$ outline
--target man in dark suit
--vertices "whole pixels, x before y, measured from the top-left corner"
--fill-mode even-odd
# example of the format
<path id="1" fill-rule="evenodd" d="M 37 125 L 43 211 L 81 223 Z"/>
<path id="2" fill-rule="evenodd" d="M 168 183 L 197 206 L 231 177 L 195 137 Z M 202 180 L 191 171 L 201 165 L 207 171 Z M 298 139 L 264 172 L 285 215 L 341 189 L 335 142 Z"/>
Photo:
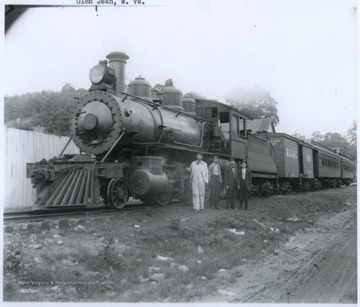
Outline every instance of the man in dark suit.
<path id="1" fill-rule="evenodd" d="M 220 191 L 222 183 L 222 177 L 221 170 L 218 157 L 215 155 L 213 158 L 213 163 L 209 165 L 208 172 L 209 177 L 210 193 L 210 207 L 212 210 L 215 206 L 216 209 L 220 209 L 219 207 Z"/>
<path id="2" fill-rule="evenodd" d="M 243 205 L 244 201 L 245 203 L 245 210 L 248 210 L 248 193 L 250 192 L 251 184 L 250 172 L 247 168 L 247 164 L 244 160 L 241 165 L 240 176 L 239 174 L 240 180 L 240 204 L 239 209 L 241 209 Z"/>
<path id="3" fill-rule="evenodd" d="M 239 173 L 235 163 L 234 159 L 230 159 L 230 165 L 226 167 L 225 172 L 225 176 L 224 180 L 226 191 L 226 201 L 227 209 L 231 209 L 235 210 L 235 201 L 237 194 L 238 190 L 240 187 L 240 182 Z"/>

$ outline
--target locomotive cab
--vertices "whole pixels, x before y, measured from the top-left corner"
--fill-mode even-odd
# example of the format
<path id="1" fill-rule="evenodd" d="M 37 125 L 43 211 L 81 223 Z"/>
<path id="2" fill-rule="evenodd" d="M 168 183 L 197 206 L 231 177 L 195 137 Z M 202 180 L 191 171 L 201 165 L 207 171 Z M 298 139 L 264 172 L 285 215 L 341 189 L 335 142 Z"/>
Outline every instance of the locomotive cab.
<path id="1" fill-rule="evenodd" d="M 246 121 L 248 118 L 232 107 L 214 100 L 198 99 L 197 98 L 195 111 L 198 116 L 204 118 L 204 119 L 213 123 L 213 128 L 209 151 L 214 153 L 223 154 L 227 156 L 232 156 L 242 160 L 247 160 L 247 138 Z"/>

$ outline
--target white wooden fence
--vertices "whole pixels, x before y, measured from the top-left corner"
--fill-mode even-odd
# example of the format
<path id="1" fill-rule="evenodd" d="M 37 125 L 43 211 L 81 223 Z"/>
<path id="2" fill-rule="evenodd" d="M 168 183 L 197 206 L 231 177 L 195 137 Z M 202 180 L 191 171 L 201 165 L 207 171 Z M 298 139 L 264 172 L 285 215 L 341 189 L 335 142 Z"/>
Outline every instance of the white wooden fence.
<path id="1" fill-rule="evenodd" d="M 26 163 L 39 161 L 44 158 L 48 159 L 59 155 L 68 141 L 70 137 L 63 137 L 45 134 L 38 132 L 19 130 L 11 128 L 4 128 L 5 135 L 3 144 L 5 147 L 5 160 L 3 165 L 5 174 L 4 179 L 5 183 L 4 188 L 4 196 L 5 202 L 4 207 L 5 211 L 17 210 L 31 206 L 35 199 L 36 195 L 36 189 L 32 188 L 31 180 L 26 177 Z M 64 153 L 70 154 L 75 153 L 79 153 L 79 150 L 73 142 L 71 141 Z"/>

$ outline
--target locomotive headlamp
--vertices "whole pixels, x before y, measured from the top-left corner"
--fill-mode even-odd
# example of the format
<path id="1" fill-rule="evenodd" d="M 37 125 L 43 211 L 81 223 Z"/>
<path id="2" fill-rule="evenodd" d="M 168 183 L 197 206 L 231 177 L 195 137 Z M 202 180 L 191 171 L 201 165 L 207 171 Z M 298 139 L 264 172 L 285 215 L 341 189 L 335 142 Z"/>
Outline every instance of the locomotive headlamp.
<path id="1" fill-rule="evenodd" d="M 93 84 L 98 84 L 102 82 L 104 78 L 105 74 L 105 70 L 104 66 L 100 65 L 97 65 L 91 69 L 90 72 L 90 79 Z"/>
<path id="2" fill-rule="evenodd" d="M 114 71 L 110 68 L 105 65 L 101 64 L 94 66 L 90 71 L 90 75 L 89 73 L 90 80 L 93 84 L 97 84 L 104 83 L 108 85 L 112 84 L 114 80 Z"/>

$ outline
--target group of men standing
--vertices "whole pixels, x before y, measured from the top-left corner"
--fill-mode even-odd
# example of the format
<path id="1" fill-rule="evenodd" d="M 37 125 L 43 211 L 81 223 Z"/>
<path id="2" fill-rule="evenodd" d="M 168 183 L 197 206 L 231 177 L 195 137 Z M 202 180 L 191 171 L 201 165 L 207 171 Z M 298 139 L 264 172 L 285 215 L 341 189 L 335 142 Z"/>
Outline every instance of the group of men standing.
<path id="1" fill-rule="evenodd" d="M 210 192 L 210 208 L 220 209 L 219 205 L 221 189 L 223 183 L 226 190 L 226 208 L 235 210 L 238 209 L 242 209 L 243 203 L 245 203 L 245 210 L 248 210 L 248 192 L 250 192 L 251 182 L 250 173 L 247 169 L 247 165 L 245 161 L 242 162 L 241 169 L 236 168 L 236 163 L 232 157 L 230 160 L 230 164 L 225 169 L 224 176 L 222 176 L 218 157 L 214 155 L 213 160 L 208 169 L 206 162 L 202 161 L 203 156 L 200 152 L 196 157 L 196 161 L 192 162 L 189 169 L 190 173 L 190 179 L 192 191 L 194 211 L 197 213 L 204 211 L 205 189 L 206 184 L 209 184 Z M 239 202 L 238 208 L 235 203 L 239 192 Z"/>

